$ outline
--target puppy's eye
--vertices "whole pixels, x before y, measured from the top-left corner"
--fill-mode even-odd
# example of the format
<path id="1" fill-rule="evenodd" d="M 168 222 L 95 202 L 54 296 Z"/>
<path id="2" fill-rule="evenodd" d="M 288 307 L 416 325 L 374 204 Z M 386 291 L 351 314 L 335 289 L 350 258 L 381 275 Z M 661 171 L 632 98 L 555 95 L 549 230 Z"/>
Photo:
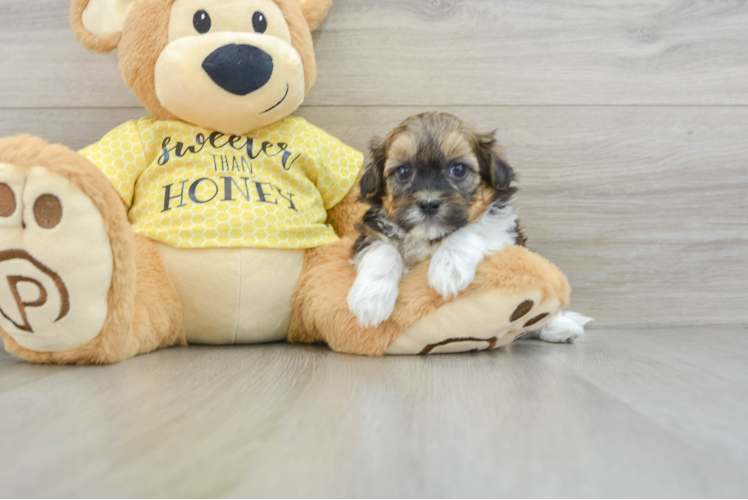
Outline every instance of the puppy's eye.
<path id="1" fill-rule="evenodd" d="M 193 25 L 196 31 L 201 34 L 204 34 L 210 31 L 212 24 L 211 18 L 207 12 L 203 10 L 199 10 L 194 14 L 193 21 Z"/>
<path id="2" fill-rule="evenodd" d="M 468 172 L 468 170 L 466 166 L 462 164 L 457 164 L 452 166 L 450 170 L 450 176 L 457 180 L 461 180 L 465 178 Z"/>
<path id="3" fill-rule="evenodd" d="M 264 33 L 267 29 L 267 20 L 262 12 L 257 11 L 253 15 L 252 22 L 254 31 L 258 33 Z"/>
<path id="4" fill-rule="evenodd" d="M 398 180 L 402 182 L 406 181 L 410 179 L 412 175 L 412 171 L 410 167 L 406 166 L 402 166 L 397 170 L 396 175 Z"/>

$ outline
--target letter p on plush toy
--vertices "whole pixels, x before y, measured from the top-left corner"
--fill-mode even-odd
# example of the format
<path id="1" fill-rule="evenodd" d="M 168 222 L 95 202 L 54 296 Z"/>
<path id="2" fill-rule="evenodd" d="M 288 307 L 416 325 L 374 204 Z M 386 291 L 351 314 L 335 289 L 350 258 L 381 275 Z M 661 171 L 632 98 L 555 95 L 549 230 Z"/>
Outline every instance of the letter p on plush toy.
<path id="1" fill-rule="evenodd" d="M 473 283 L 456 297 L 447 300 L 428 287 L 427 262 L 413 268 L 400 284 L 400 295 L 391 318 L 375 328 L 363 328 L 348 309 L 347 296 L 356 277 L 350 259 L 353 228 L 367 208 L 359 202 L 357 180 L 364 163 L 362 154 L 292 114 L 315 82 L 316 70 L 311 33 L 323 20 L 333 0 L 73 0 L 70 19 L 77 38 L 86 48 L 101 52 L 118 49 L 120 71 L 125 82 L 152 115 L 123 124 L 80 153 L 27 136 L 0 140 L 0 330 L 7 352 L 36 363 L 110 363 L 173 345 L 254 343 L 274 341 L 324 342 L 337 351 L 368 355 L 452 352 L 499 347 L 551 320 L 568 302 L 569 286 L 557 267 L 525 249 L 509 245 L 481 262 Z"/>

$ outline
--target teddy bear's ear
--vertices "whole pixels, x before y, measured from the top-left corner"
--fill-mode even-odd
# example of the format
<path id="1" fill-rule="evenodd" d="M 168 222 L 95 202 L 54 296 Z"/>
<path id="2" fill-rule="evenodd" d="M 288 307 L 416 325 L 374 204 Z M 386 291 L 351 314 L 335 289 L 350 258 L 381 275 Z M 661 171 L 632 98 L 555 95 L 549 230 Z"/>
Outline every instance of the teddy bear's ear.
<path id="1" fill-rule="evenodd" d="M 119 44 L 123 27 L 128 14 L 136 0 L 73 0 L 71 10 L 71 25 L 77 38 L 86 48 L 99 52 L 108 52 L 114 50 Z"/>
<path id="2" fill-rule="evenodd" d="M 301 8 L 304 15 L 311 30 L 314 31 L 322 22 L 326 16 L 332 4 L 333 0 L 299 0 L 301 3 Z"/>

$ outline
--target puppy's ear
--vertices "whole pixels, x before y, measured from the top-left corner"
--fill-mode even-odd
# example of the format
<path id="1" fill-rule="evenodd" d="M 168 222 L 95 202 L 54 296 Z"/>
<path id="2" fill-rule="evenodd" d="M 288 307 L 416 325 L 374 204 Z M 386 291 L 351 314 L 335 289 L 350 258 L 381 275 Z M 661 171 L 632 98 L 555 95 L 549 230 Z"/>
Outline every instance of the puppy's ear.
<path id="1" fill-rule="evenodd" d="M 125 21 L 130 10 L 137 0 L 73 0 L 71 10 L 71 25 L 76 37 L 85 48 L 99 52 L 109 52 L 115 49 L 119 44 Z"/>
<path id="2" fill-rule="evenodd" d="M 385 141 L 376 139 L 371 143 L 371 158 L 364 168 L 363 174 L 360 179 L 360 191 L 361 201 L 369 203 L 379 203 L 385 192 L 384 173 L 386 158 L 386 148 Z"/>
<path id="3" fill-rule="evenodd" d="M 325 18 L 332 4 L 333 0 L 300 0 L 302 12 L 308 23 L 311 31 L 315 31 Z"/>
<path id="4" fill-rule="evenodd" d="M 480 165 L 480 172 L 484 181 L 496 189 L 501 190 L 509 188 L 515 177 L 514 171 L 510 165 L 506 162 L 500 149 L 496 141 L 493 132 L 488 134 L 480 134 L 477 139 L 477 154 Z"/>
<path id="5" fill-rule="evenodd" d="M 494 146 L 491 151 L 492 162 L 491 169 L 491 175 L 492 185 L 496 188 L 508 188 L 515 177 L 514 170 L 506 161 L 503 157 L 503 154 L 497 146 Z"/>

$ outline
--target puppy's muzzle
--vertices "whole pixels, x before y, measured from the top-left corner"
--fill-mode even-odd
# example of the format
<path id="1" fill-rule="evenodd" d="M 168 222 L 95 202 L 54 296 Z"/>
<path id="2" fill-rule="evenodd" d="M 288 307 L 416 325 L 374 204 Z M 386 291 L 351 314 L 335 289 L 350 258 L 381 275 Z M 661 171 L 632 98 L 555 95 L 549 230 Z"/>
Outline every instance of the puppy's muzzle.
<path id="1" fill-rule="evenodd" d="M 421 200 L 417 202 L 417 205 L 423 214 L 427 216 L 433 216 L 437 214 L 439 210 L 442 205 L 441 201 L 437 199 L 430 199 L 426 200 Z"/>
<path id="2" fill-rule="evenodd" d="M 260 48 L 251 45 L 241 44 L 230 44 L 217 49 L 208 56 L 203 62 L 202 67 L 214 82 L 223 89 L 235 95 L 245 96 L 263 87 L 270 79 L 273 73 L 274 65 L 272 57 Z"/>

